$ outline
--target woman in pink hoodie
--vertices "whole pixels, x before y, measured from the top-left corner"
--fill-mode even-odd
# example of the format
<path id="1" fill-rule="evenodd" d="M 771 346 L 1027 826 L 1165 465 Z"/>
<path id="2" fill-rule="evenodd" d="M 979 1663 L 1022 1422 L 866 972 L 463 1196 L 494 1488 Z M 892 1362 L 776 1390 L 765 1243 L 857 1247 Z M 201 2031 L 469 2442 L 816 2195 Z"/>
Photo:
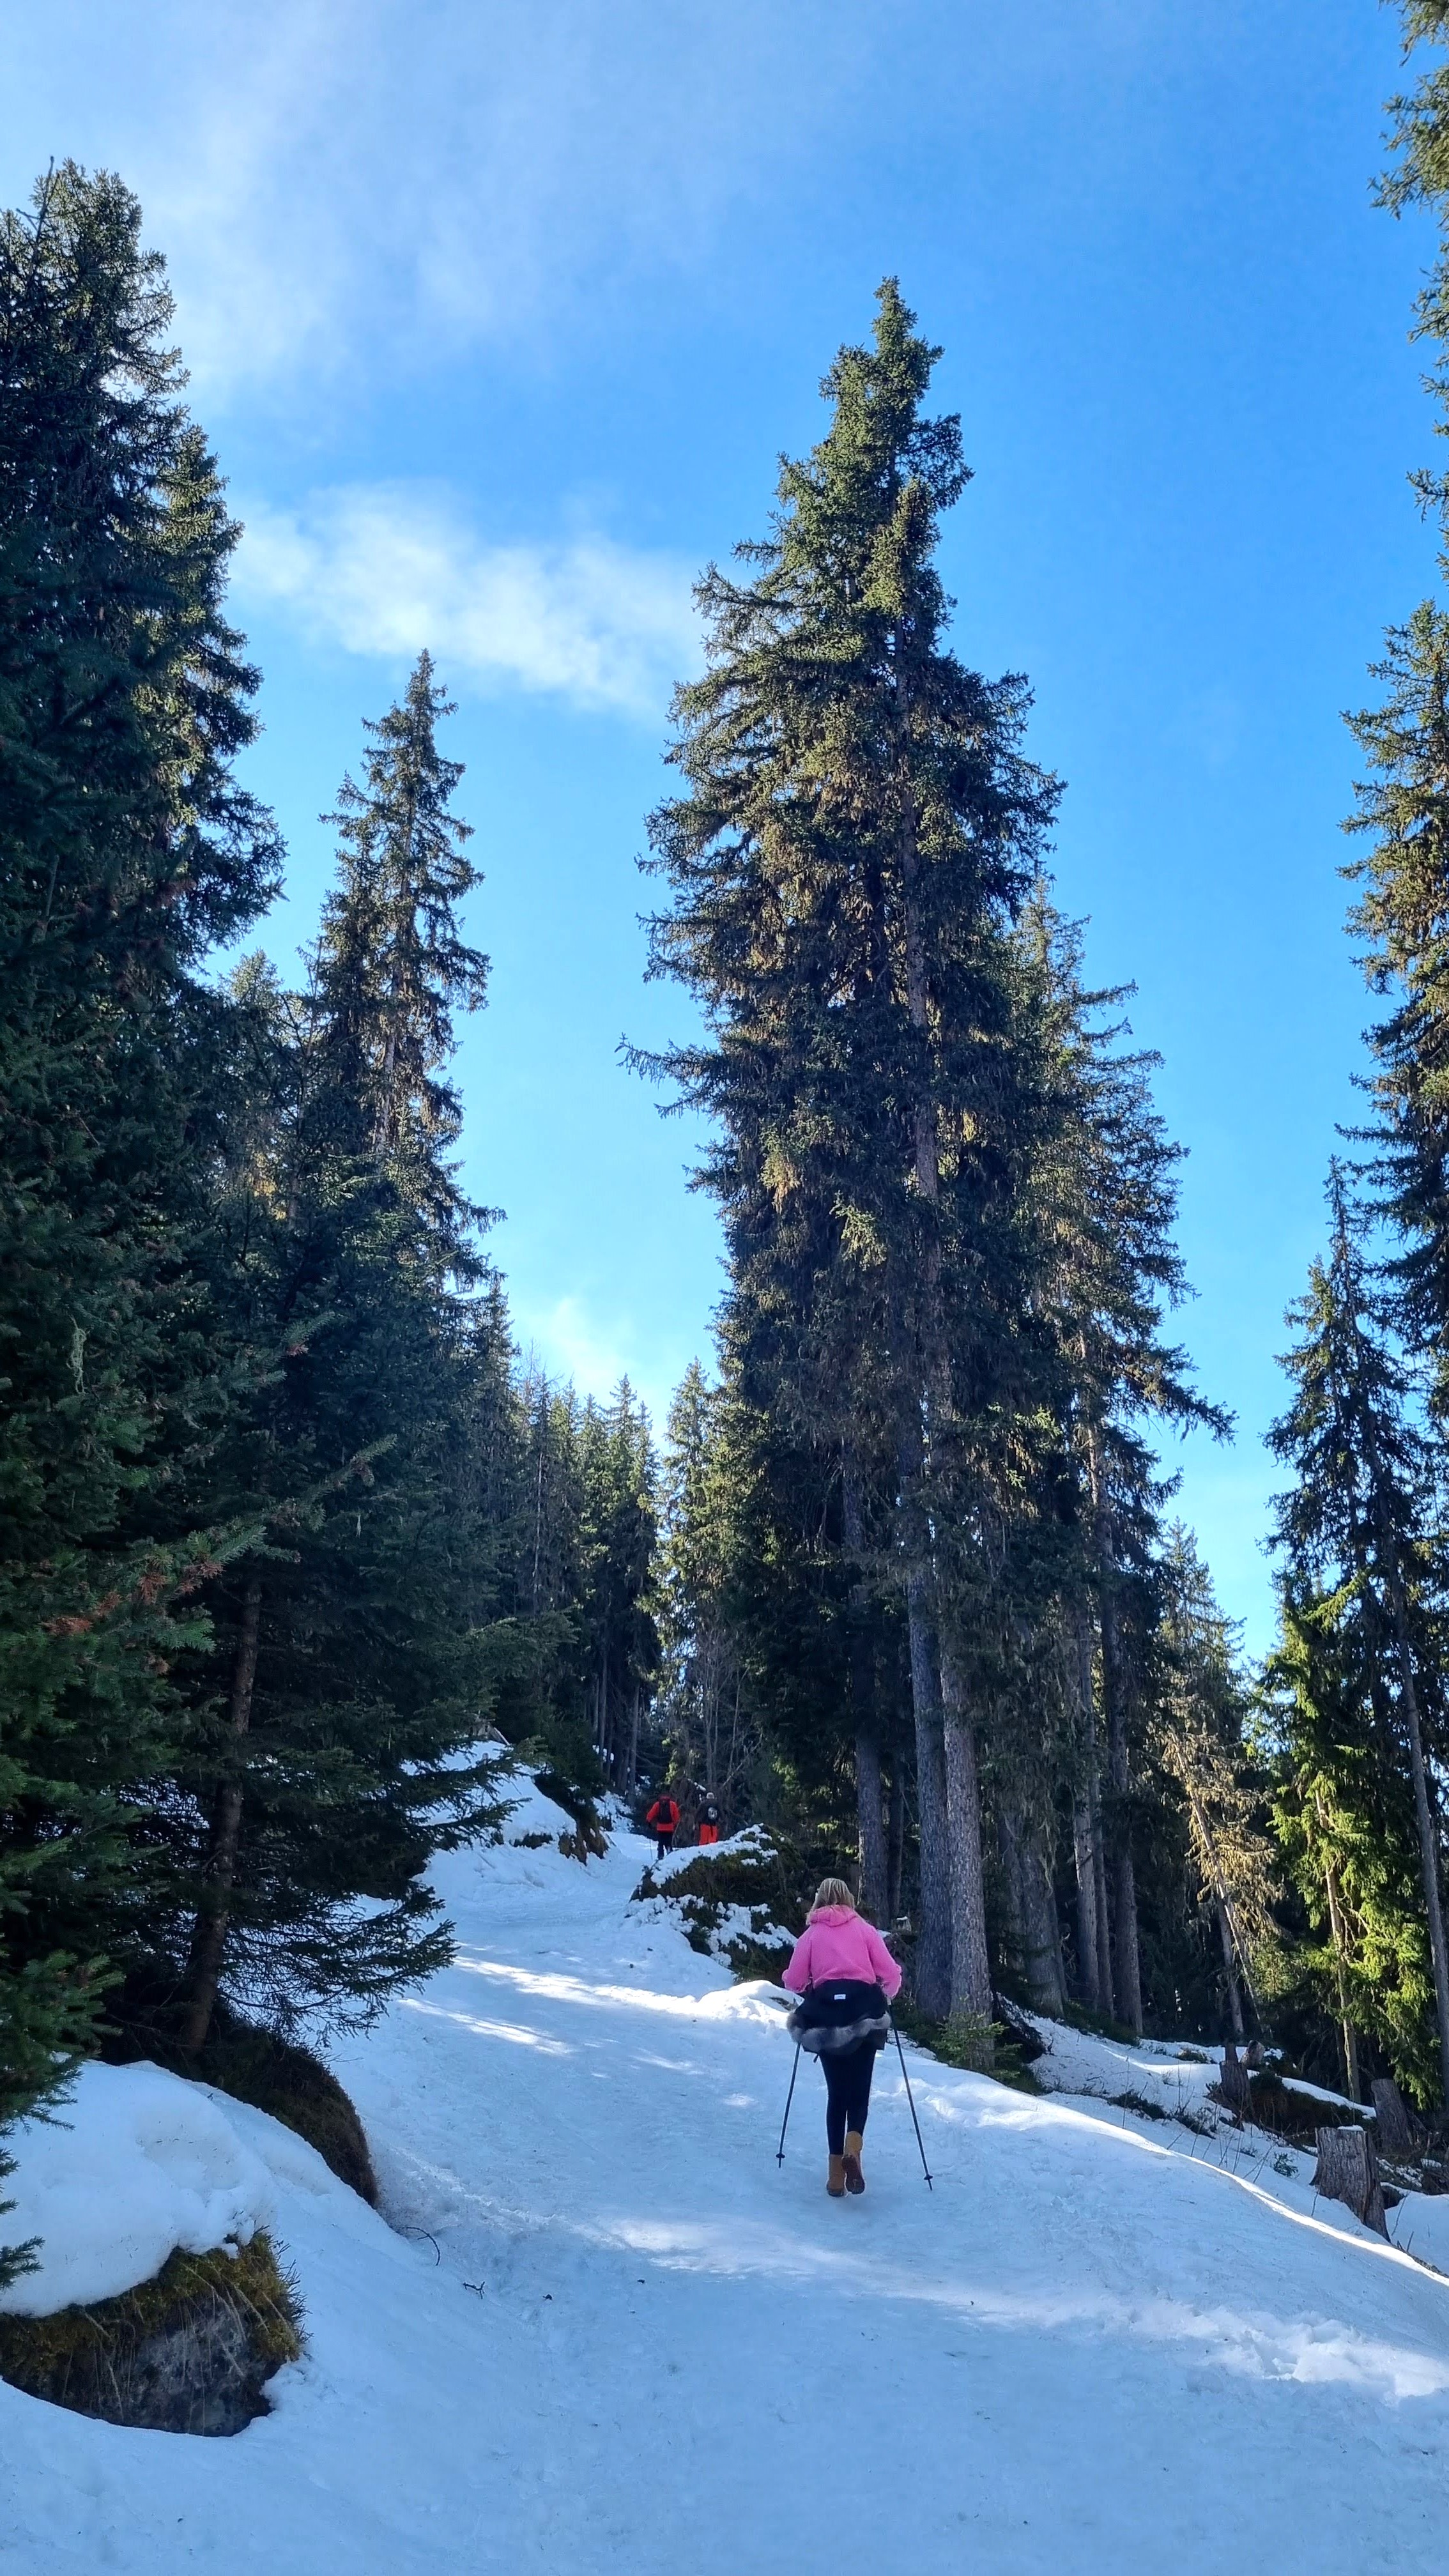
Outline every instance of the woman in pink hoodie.
<path id="1" fill-rule="evenodd" d="M 789 2029 L 803 2048 L 819 2057 L 827 2083 L 828 2194 L 833 2197 L 865 2192 L 861 2158 L 875 2057 L 890 2030 L 889 2004 L 901 1987 L 902 1973 L 876 1929 L 857 1913 L 849 1885 L 839 1878 L 827 1878 L 819 1885 L 807 1924 L 782 1975 L 785 1986 L 803 1998 L 790 2017 Z"/>

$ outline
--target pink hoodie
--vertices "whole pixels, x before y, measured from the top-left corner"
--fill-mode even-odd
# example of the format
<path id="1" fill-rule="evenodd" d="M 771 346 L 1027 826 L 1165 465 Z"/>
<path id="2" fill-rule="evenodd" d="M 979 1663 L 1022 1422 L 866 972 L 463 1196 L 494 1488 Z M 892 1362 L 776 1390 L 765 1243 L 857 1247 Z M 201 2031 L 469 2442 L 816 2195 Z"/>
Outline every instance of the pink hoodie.
<path id="1" fill-rule="evenodd" d="M 804 1993 L 812 1986 L 836 1979 L 880 1985 L 889 2001 L 898 1993 L 902 1980 L 902 1969 L 891 1956 L 878 1932 L 852 1908 L 836 1905 L 814 1910 L 783 1974 L 783 1985 L 797 1993 Z"/>

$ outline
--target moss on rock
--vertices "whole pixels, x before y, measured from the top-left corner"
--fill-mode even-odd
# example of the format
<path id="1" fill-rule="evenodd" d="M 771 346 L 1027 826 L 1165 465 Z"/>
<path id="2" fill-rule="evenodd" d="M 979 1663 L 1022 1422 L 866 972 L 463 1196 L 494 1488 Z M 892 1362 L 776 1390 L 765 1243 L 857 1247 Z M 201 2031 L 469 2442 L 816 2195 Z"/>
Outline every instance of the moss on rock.
<path id="1" fill-rule="evenodd" d="M 295 2284 L 280 2268 L 271 2239 L 260 2229 L 245 2246 L 224 2247 L 200 2256 L 174 2251 L 157 2277 L 117 2297 L 39 2317 L 0 2315 L 0 2377 L 33 2396 L 101 2420 L 132 2427 L 215 2436 L 237 2432 L 267 2410 L 266 2381 L 302 2353 L 301 2314 Z"/>

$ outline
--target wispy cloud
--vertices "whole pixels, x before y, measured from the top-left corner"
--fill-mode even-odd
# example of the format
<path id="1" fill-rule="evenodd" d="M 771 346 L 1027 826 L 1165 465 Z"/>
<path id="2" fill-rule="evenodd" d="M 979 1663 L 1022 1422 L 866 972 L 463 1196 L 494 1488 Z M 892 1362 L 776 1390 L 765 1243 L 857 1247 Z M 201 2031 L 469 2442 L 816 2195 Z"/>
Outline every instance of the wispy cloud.
<path id="1" fill-rule="evenodd" d="M 650 1413 L 656 1438 L 662 1438 L 674 1392 L 692 1357 L 710 1358 L 709 1339 L 692 1317 L 682 1330 L 660 1336 L 629 1315 L 603 1315 L 586 1298 L 572 1293 L 554 1301 L 531 1301 L 515 1289 L 512 1299 L 513 1325 L 527 1365 L 539 1369 L 555 1380 L 572 1384 L 579 1395 L 605 1402 L 624 1376 Z M 692 1328 L 700 1347 L 687 1338 Z"/>
<path id="2" fill-rule="evenodd" d="M 54 152 L 119 166 L 141 195 L 150 239 L 167 252 L 179 297 L 182 342 L 207 406 L 236 389 L 430 365 L 479 340 L 546 340 L 562 319 L 574 331 L 622 308 L 642 275 L 692 266 L 734 211 L 770 181 L 786 137 L 793 152 L 823 127 L 869 51 L 870 12 L 856 0 L 843 25 L 838 0 L 808 0 L 783 13 L 769 0 L 736 0 L 728 12 L 661 6 L 661 0 L 210 0 L 149 0 L 99 13 L 91 0 L 55 0 L 43 11 L 11 12 L 6 61 L 10 138 L 0 133 L 0 169 L 13 192 Z"/>
<path id="3" fill-rule="evenodd" d="M 324 493 L 296 513 L 243 504 L 246 533 L 236 561 L 236 591 L 244 604 L 280 611 L 311 637 L 355 654 L 396 660 L 430 647 L 454 682 L 488 693 L 512 688 L 564 697 L 577 706 L 657 719 L 673 682 L 698 661 L 698 640 L 687 569 L 675 559 L 589 536 L 562 543 L 487 544 L 448 497 L 395 486 L 351 486 Z"/>

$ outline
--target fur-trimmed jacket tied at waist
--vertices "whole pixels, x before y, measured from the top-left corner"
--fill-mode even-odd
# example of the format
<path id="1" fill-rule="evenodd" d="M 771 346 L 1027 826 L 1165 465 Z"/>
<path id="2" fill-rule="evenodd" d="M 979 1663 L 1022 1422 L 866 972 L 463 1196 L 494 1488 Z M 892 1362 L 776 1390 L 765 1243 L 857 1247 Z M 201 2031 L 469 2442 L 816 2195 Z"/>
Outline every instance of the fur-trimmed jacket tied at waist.
<path id="1" fill-rule="evenodd" d="M 842 2054 L 863 2045 L 878 2050 L 884 2048 L 891 2024 L 887 1999 L 880 1985 L 857 1980 L 841 1979 L 810 1988 L 789 2016 L 788 2030 L 804 2050 L 818 2056 Z"/>

